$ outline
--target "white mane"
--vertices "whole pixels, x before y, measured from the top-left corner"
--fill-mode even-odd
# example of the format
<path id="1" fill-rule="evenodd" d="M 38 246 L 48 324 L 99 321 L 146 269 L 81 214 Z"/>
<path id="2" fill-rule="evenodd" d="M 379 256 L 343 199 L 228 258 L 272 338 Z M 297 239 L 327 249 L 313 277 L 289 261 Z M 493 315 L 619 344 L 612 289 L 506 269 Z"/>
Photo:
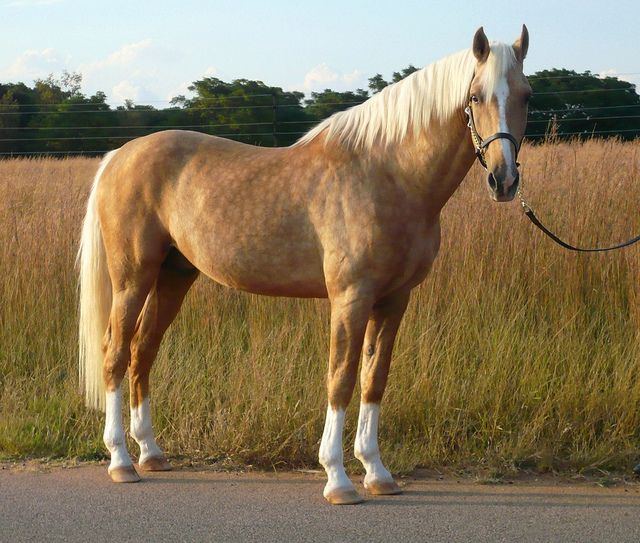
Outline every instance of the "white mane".
<path id="1" fill-rule="evenodd" d="M 363 103 L 344 111 L 336 113 L 323 121 L 298 140 L 294 145 L 299 146 L 310 142 L 323 133 L 327 136 L 325 142 L 336 141 L 352 148 L 363 147 L 369 149 L 377 142 L 387 145 L 401 140 L 409 133 L 417 134 L 435 118 L 441 121 L 448 119 L 457 109 L 465 105 L 469 98 L 469 91 L 477 62 L 471 50 L 465 50 L 449 56 L 413 73 L 401 81 L 387 87 Z M 514 51 L 510 45 L 493 42 L 483 75 L 483 88 L 486 96 L 491 96 L 501 79 L 516 62 Z"/>

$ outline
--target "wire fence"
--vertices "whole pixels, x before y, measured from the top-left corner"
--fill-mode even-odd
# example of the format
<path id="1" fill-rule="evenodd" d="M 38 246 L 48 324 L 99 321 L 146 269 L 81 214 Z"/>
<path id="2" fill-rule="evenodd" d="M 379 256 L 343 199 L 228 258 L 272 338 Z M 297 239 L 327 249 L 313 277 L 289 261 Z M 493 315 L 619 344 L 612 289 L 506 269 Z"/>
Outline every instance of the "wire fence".
<path id="1" fill-rule="evenodd" d="M 174 101 L 154 101 L 169 104 L 168 108 L 158 109 L 148 106 L 112 108 L 104 102 L 17 104 L 0 104 L 0 157 L 44 155 L 91 155 L 102 154 L 133 139 L 168 129 L 191 130 L 252 143 L 275 146 L 294 141 L 322 120 L 302 118 L 286 120 L 285 111 L 306 112 L 315 106 L 331 113 L 360 104 L 367 99 L 309 103 L 278 103 L 278 97 L 271 93 L 203 98 L 181 101 L 182 107 Z M 530 108 L 527 138 L 533 141 L 547 137 L 551 131 L 561 137 L 609 137 L 615 134 L 626 138 L 640 137 L 640 100 L 635 103 L 610 105 L 575 105 L 561 102 L 560 107 L 551 109 Z M 557 97 L 561 100 L 570 100 L 571 95 L 620 96 L 623 92 L 637 97 L 634 84 L 616 88 L 561 90 L 536 92 L 534 96 Z M 259 116 L 260 120 L 216 122 L 227 113 Z M 196 122 L 161 123 L 157 120 L 173 115 L 192 117 Z M 584 78 L 580 74 L 555 76 L 534 76 L 529 80 Z M 34 121 L 25 126 L 12 126 L 12 118 L 25 115 Z M 117 124 L 118 118 L 135 117 L 136 123 Z M 104 142 L 104 148 L 85 148 L 84 142 L 96 144 Z M 57 149 L 55 145 L 74 143 L 74 149 Z M 104 116 L 117 122 L 103 125 Z M 47 118 L 47 124 L 37 124 L 40 117 Z M 26 144 L 44 148 L 21 149 Z M 640 75 L 640 72 L 629 72 L 621 75 Z M 617 128 L 612 126 L 622 122 L 626 124 Z M 588 126 L 581 130 L 581 123 Z M 51 125 L 53 118 L 58 124 Z"/>

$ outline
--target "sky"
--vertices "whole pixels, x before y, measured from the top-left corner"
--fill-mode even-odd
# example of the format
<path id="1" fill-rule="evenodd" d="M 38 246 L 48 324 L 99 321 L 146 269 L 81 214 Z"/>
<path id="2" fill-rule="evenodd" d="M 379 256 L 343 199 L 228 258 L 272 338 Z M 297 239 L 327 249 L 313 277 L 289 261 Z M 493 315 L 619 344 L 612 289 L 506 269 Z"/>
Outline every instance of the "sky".
<path id="1" fill-rule="evenodd" d="M 315 1 L 252 0 L 218 1 L 186 0 L 175 1 L 121 0 L 100 3 L 89 0 L 0 0 L 0 19 L 3 23 L 0 53 L 0 82 L 23 82 L 30 85 L 36 79 L 67 70 L 82 73 L 85 95 L 102 89 L 114 105 L 130 98 L 137 103 L 153 103 L 159 107 L 177 94 L 186 94 L 190 82 L 211 75 L 227 81 L 238 78 L 257 79 L 271 85 L 308 93 L 321 89 L 350 90 L 367 87 L 368 78 L 380 72 L 385 78 L 410 64 L 422 67 L 449 54 L 470 46 L 475 29 L 483 25 L 490 40 L 512 43 L 519 35 L 522 23 L 526 23 L 531 37 L 525 74 L 548 68 L 564 68 L 616 75 L 640 85 L 639 1 L 539 0 L 524 2 L 498 0 L 466 1 L 424 1 L 329 0 Z"/>

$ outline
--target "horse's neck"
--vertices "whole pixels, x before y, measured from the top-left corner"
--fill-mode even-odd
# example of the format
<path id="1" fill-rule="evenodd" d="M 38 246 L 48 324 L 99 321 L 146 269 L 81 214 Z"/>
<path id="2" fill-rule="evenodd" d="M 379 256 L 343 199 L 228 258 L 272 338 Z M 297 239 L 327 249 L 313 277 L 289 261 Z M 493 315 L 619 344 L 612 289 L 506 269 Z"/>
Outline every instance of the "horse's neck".
<path id="1" fill-rule="evenodd" d="M 434 122 L 418 137 L 410 137 L 394 150 L 389 150 L 394 156 L 394 161 L 409 190 L 415 193 L 416 197 L 421 199 L 425 207 L 425 213 L 437 215 L 458 187 L 473 163 L 475 157 L 473 147 L 468 135 L 463 111 L 455 113 L 450 119 L 442 123 Z"/>

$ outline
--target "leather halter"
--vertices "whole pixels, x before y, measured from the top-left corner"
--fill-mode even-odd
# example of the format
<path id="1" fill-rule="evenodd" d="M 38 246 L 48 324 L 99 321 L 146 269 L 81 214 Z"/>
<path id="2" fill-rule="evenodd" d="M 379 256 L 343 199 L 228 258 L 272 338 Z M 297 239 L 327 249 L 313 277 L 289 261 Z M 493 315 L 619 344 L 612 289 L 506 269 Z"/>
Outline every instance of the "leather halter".
<path id="1" fill-rule="evenodd" d="M 469 127 L 475 150 L 476 157 L 485 170 L 487 170 L 487 163 L 485 157 L 486 151 L 490 143 L 499 139 L 506 139 L 513 144 L 515 151 L 516 166 L 519 166 L 517 158 L 520 148 L 521 142 L 518 142 L 512 134 L 504 132 L 498 132 L 484 139 L 478 134 L 475 124 L 472 106 L 472 101 L 471 98 L 467 106 L 464 110 L 468 118 L 468 122 L 467 126 Z"/>

